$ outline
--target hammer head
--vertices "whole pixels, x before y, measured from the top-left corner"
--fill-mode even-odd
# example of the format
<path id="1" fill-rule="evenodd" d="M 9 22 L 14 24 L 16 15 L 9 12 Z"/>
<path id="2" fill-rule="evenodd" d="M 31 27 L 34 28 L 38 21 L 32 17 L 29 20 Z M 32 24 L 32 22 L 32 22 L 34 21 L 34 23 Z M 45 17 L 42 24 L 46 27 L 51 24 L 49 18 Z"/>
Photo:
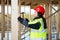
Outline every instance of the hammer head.
<path id="1" fill-rule="evenodd" d="M 19 14 L 24 14 L 24 12 L 23 12 Z"/>

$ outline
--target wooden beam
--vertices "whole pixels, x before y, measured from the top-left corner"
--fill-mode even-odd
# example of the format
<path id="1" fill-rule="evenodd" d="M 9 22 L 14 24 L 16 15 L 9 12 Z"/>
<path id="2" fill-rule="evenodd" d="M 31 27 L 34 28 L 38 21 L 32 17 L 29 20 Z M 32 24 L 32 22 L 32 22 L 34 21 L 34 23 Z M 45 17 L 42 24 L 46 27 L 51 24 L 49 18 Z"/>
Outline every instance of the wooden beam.
<path id="1" fill-rule="evenodd" d="M 59 13 L 56 13 L 56 26 L 57 32 L 56 30 L 57 34 L 57 40 L 59 39 Z"/>
<path id="2" fill-rule="evenodd" d="M 52 14 L 49 15 L 46 19 L 47 19 L 51 17 L 56 14 L 56 13 L 60 11 L 60 9 L 57 10 L 57 11 Z"/>
<path id="3" fill-rule="evenodd" d="M 60 17 L 59 18 L 59 29 L 60 27 Z M 60 7 L 60 0 L 59 2 L 59 9 Z M 60 16 L 60 11 L 59 10 L 59 14 Z M 59 33 L 60 35 L 60 30 Z M 60 37 L 59 38 L 60 40 Z"/>
<path id="4" fill-rule="evenodd" d="M 4 17 L 5 13 L 5 0 L 1 0 L 1 4 L 2 8 L 1 7 L 2 15 L 2 19 L 1 24 L 2 24 L 1 28 L 2 32 L 2 40 L 6 39 L 5 38 L 5 15 Z"/>
<path id="5" fill-rule="evenodd" d="M 34 2 L 41 3 L 49 3 L 49 0 L 32 0 L 31 3 L 36 3 Z"/>
<path id="6" fill-rule="evenodd" d="M 1 0 L 0 0 L 0 4 L 1 4 Z"/>
<path id="7" fill-rule="evenodd" d="M 7 36 L 7 40 L 9 40 L 9 27 L 8 24 L 9 26 L 9 22 L 8 19 L 9 21 L 8 15 L 9 17 L 9 0 L 6 0 L 7 8 L 7 14 L 6 21 L 7 27 L 6 25 Z M 5 11 L 6 11 L 6 10 L 5 9 Z M 11 21 L 11 20 L 10 19 L 10 21 Z M 10 25 L 10 27 L 11 27 L 11 26 Z"/>
<path id="8" fill-rule="evenodd" d="M 46 9 L 45 13 L 45 17 L 48 19 L 46 19 L 47 23 L 47 28 L 48 36 L 48 40 L 52 40 L 51 37 L 51 19 L 52 17 L 47 18 L 48 16 L 52 14 L 52 7 L 51 9 L 52 4 L 50 7 L 50 4 L 45 4 L 45 9 Z"/>
<path id="9" fill-rule="evenodd" d="M 19 40 L 19 25 L 18 27 L 19 23 L 18 25 L 18 19 L 17 18 L 19 17 L 19 13 L 18 4 L 18 0 L 11 0 L 12 10 L 11 23 L 11 28 L 12 36 L 12 40 Z"/>
<path id="10" fill-rule="evenodd" d="M 60 0 L 59 3 L 59 7 L 58 7 L 60 10 Z M 60 21 L 59 22 L 59 29 L 60 27 Z M 60 11 L 59 10 L 59 14 L 60 16 Z M 60 18 L 59 16 L 59 21 L 60 19 Z M 60 30 L 59 33 L 60 35 Z"/>
<path id="11" fill-rule="evenodd" d="M 21 2 L 24 2 L 28 4 L 30 3 L 35 5 L 35 7 L 37 3 L 41 3 L 39 4 L 44 3 L 45 4 L 51 2 L 48 0 L 43 0 L 45 1 L 41 0 L 21 0 Z"/>
<path id="12" fill-rule="evenodd" d="M 58 4 L 58 3 L 60 0 L 53 0 L 55 1 L 51 0 L 21 0 L 21 2 L 29 3 L 27 2 L 36 3 L 34 2 L 41 3 L 45 3 L 43 4 L 51 2 L 53 4 Z M 9 0 L 9 4 L 11 5 L 11 0 Z M 7 5 L 6 0 L 5 1 L 5 2 Z M 0 2 L 0 4 L 1 4 L 1 3 Z"/>
<path id="13" fill-rule="evenodd" d="M 21 5 L 25 5 L 25 2 L 21 2 Z"/>
<path id="14" fill-rule="evenodd" d="M 60 21 L 59 22 L 59 28 L 60 30 Z M 59 9 L 60 7 L 60 0 L 59 2 Z M 60 15 L 60 10 L 59 12 L 59 17 Z M 59 19 L 60 20 L 60 16 Z M 59 31 L 59 32 L 60 32 L 60 31 Z"/>
<path id="15" fill-rule="evenodd" d="M 49 35 L 48 40 L 52 40 L 51 35 L 52 31 L 51 33 L 51 25 L 52 21 L 51 23 L 52 19 L 51 20 L 52 17 L 49 18 L 49 24 L 48 22 L 49 26 L 49 33 L 48 37 Z M 51 7 L 49 3 L 49 15 L 53 14 L 52 13 L 52 7 L 51 9 L 52 4 Z"/>
<path id="16" fill-rule="evenodd" d="M 45 15 L 44 16 L 45 18 L 49 16 L 49 4 L 45 4 Z M 48 34 L 50 34 L 49 25 L 49 19 L 46 19 L 47 25 L 47 39 L 49 40 L 50 39 L 50 35 Z"/>
<path id="17" fill-rule="evenodd" d="M 24 4 L 26 5 L 31 5 L 31 2 L 27 2 L 27 3 Z"/>
<path id="18" fill-rule="evenodd" d="M 18 30 L 18 40 L 21 40 L 21 33 L 22 29 L 21 31 L 22 27 L 20 23 L 21 22 L 18 22 L 18 27 L 19 25 Z M 19 10 L 18 8 L 19 15 L 20 17 L 21 9 L 21 0 L 19 0 L 19 4 L 18 2 L 19 6 Z"/>
<path id="19" fill-rule="evenodd" d="M 7 0 L 4 0 L 5 1 L 5 5 L 7 5 Z M 11 0 L 8 0 L 9 1 L 9 5 L 11 5 Z M 0 0 L 0 4 L 1 4 L 1 0 Z"/>

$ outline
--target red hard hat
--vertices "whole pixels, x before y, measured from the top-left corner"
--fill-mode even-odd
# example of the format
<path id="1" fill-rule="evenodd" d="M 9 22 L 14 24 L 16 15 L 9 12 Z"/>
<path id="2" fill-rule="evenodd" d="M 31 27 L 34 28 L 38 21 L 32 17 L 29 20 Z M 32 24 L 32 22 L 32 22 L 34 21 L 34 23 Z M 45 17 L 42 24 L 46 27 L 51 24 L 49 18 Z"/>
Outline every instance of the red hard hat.
<path id="1" fill-rule="evenodd" d="M 37 6 L 34 10 L 38 12 L 41 12 L 43 15 L 45 13 L 45 9 L 41 6 Z"/>

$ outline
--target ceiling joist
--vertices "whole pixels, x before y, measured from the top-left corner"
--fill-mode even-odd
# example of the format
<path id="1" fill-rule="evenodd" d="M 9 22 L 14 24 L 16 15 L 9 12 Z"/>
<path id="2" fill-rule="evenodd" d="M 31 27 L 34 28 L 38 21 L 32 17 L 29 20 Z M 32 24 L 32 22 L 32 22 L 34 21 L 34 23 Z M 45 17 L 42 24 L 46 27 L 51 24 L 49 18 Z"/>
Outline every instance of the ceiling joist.
<path id="1" fill-rule="evenodd" d="M 21 1 L 21 5 L 35 5 L 43 3 L 45 4 L 48 3 L 54 4 L 58 4 L 58 3 L 60 0 L 19 0 Z M 9 4 L 11 5 L 11 0 L 9 0 Z M 7 0 L 5 0 L 5 4 L 7 4 Z M 1 0 L 0 0 L 0 4 L 1 4 Z"/>

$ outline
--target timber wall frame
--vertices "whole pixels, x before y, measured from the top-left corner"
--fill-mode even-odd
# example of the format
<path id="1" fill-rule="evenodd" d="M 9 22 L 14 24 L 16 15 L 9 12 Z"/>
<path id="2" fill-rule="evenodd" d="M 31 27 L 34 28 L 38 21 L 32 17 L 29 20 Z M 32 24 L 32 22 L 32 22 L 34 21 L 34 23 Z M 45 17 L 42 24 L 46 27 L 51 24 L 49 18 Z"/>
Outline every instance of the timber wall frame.
<path id="1" fill-rule="evenodd" d="M 11 1 L 11 5 L 12 5 L 12 15 L 11 18 L 13 19 L 11 21 L 12 24 L 11 24 L 12 26 L 11 27 L 12 29 L 11 30 L 12 31 L 12 40 L 21 40 L 21 34 L 20 33 L 21 33 L 21 26 L 20 27 L 18 26 L 19 24 L 18 24 L 17 18 L 20 15 L 18 13 L 20 13 L 21 10 L 20 10 L 20 7 L 21 7 L 21 1 L 19 0 L 19 7 L 18 7 L 18 0 L 13 0 Z M 51 19 L 52 17 L 51 17 L 52 8 L 50 6 L 51 4 L 48 4 L 47 3 L 45 4 L 46 5 L 46 14 L 45 14 L 45 17 L 47 18 L 47 17 L 50 17 L 47 19 L 47 26 L 48 26 L 48 29 L 47 29 L 49 32 L 48 32 L 48 40 L 51 40 Z M 4 0 L 1 0 L 1 5 L 2 5 L 2 21 L 1 22 L 2 22 L 1 24 L 2 24 L 1 29 L 2 29 L 2 40 L 4 40 L 4 37 L 5 37 L 5 9 L 4 6 L 6 5 L 4 4 L 5 3 Z M 58 11 L 56 16 L 57 40 L 59 39 L 59 28 L 60 28 L 60 11 Z M 30 6 L 33 8 L 34 8 L 36 5 L 32 5 L 31 3 Z M 59 4 L 57 4 L 59 9 L 60 9 L 60 1 L 59 1 Z M 25 4 L 28 4 L 28 3 L 25 3 Z M 14 6 L 16 6 L 16 8 Z M 13 2 L 13 1 L 15 1 Z M 16 5 L 15 4 L 16 3 Z M 47 14 L 47 13 L 49 13 Z M 16 23 L 15 22 L 16 21 Z M 14 27 L 16 27 L 14 28 Z M 29 30 L 27 32 L 28 32 Z M 8 3 L 8 2 L 7 2 Z M 40 5 L 40 4 L 39 4 Z M 13 6 L 14 5 L 14 6 Z M 17 15 L 17 16 L 16 15 Z M 15 17 L 16 16 L 16 17 Z M 16 25 L 15 25 L 16 24 Z M 26 32 L 25 33 L 26 33 Z M 16 34 L 15 34 L 16 33 Z"/>

